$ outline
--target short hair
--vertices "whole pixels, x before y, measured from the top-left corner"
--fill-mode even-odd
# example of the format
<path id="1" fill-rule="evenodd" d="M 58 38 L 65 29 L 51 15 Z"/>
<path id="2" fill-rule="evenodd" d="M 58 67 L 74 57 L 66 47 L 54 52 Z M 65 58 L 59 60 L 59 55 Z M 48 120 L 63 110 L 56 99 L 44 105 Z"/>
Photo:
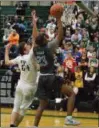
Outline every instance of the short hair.
<path id="1" fill-rule="evenodd" d="M 35 43 L 40 46 L 44 46 L 46 44 L 45 41 L 47 37 L 48 36 L 44 33 L 40 33 L 37 37 L 36 36 Z"/>
<path id="2" fill-rule="evenodd" d="M 19 53 L 22 55 L 24 55 L 24 48 L 25 44 L 32 46 L 32 42 L 28 42 L 22 41 L 24 42 L 20 42 L 18 49 Z"/>
<path id="3" fill-rule="evenodd" d="M 24 47 L 26 43 L 27 42 L 20 42 L 18 49 L 20 54 L 23 55 L 24 55 Z"/>

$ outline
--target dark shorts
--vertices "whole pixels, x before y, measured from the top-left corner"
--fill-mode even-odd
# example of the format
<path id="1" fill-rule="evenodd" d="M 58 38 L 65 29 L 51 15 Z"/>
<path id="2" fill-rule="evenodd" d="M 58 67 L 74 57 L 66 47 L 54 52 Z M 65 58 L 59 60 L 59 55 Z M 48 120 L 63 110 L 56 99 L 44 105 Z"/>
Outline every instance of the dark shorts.
<path id="1" fill-rule="evenodd" d="M 63 78 L 59 76 L 51 75 L 47 75 L 45 76 L 41 76 L 39 77 L 38 88 L 36 94 L 36 95 L 39 99 L 46 100 L 50 99 L 52 94 L 52 92 L 59 94 L 60 94 L 60 91 L 62 86 L 64 82 Z"/>

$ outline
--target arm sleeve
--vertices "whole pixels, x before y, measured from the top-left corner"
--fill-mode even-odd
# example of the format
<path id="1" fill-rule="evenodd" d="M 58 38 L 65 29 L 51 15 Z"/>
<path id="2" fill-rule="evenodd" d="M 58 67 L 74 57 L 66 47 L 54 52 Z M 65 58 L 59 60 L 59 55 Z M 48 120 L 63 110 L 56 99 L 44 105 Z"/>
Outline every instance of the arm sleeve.
<path id="1" fill-rule="evenodd" d="M 33 47 L 32 47 L 29 53 L 29 56 L 30 58 L 35 60 L 33 49 Z"/>

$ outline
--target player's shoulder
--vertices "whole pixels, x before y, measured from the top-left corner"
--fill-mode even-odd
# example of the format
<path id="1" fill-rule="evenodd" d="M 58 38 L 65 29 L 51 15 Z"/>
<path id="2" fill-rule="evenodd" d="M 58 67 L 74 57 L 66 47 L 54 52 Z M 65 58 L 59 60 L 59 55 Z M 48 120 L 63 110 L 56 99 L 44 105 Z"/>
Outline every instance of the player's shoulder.
<path id="1" fill-rule="evenodd" d="M 15 59 L 20 60 L 21 59 L 21 55 L 20 55 L 15 58 Z"/>
<path id="2" fill-rule="evenodd" d="M 18 60 L 20 61 L 23 60 L 27 60 L 28 56 L 26 55 L 24 55 L 20 56 L 22 55 L 18 56 Z"/>

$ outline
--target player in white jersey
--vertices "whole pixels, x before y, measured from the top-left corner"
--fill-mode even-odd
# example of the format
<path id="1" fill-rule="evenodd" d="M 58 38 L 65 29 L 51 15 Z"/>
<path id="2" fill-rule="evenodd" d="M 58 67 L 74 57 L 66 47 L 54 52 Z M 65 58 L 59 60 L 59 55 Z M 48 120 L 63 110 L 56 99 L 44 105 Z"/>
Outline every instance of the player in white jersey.
<path id="1" fill-rule="evenodd" d="M 19 125 L 23 118 L 26 110 L 30 105 L 32 103 L 35 93 L 37 89 L 36 81 L 37 75 L 36 65 L 34 56 L 33 55 L 33 48 L 32 43 L 28 44 L 29 43 L 22 42 L 21 44 L 20 42 L 19 49 L 20 55 L 14 59 L 10 60 L 9 57 L 10 44 L 9 43 L 6 47 L 5 54 L 5 64 L 8 65 L 13 65 L 18 64 L 20 71 L 20 80 L 18 82 L 18 86 L 17 84 L 16 90 L 14 102 L 14 105 L 13 110 L 11 116 L 11 120 L 10 127 L 15 127 Z"/>

